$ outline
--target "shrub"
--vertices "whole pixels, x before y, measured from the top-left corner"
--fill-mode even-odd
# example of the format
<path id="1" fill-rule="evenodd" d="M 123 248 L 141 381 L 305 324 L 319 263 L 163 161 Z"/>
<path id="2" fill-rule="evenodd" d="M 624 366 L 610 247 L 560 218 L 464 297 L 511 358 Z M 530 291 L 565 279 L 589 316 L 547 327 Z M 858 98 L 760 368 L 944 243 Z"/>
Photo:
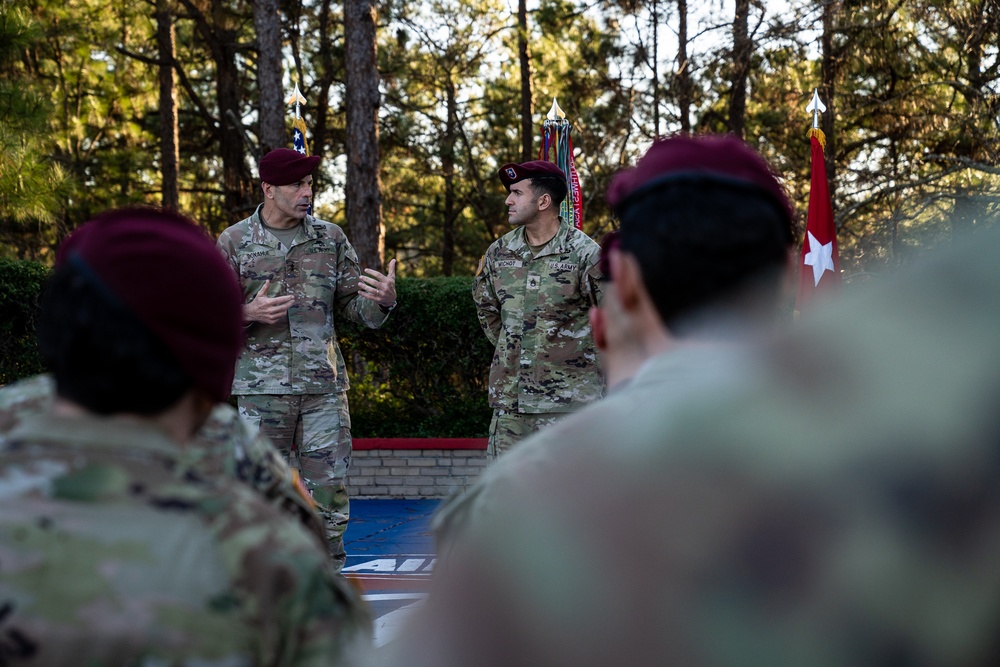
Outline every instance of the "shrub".
<path id="1" fill-rule="evenodd" d="M 351 372 L 350 401 L 354 437 L 486 437 L 491 414 L 487 399 L 487 383 L 492 350 L 479 326 L 471 296 L 471 277 L 397 280 L 398 306 L 381 329 L 371 330 L 342 320 L 337 323 L 340 342 Z M 45 371 L 37 346 L 35 331 L 39 295 L 50 269 L 34 262 L 0 259 L 0 386 Z"/>
<path id="2" fill-rule="evenodd" d="M 338 323 L 339 341 L 352 372 L 349 395 L 353 434 L 357 437 L 483 437 L 487 435 L 491 414 L 487 397 L 488 374 L 493 351 L 479 325 L 471 293 L 472 279 L 468 277 L 397 279 L 398 306 L 380 329 L 372 330 L 349 323 Z"/>
<path id="3" fill-rule="evenodd" d="M 49 268 L 35 262 L 14 260 L 0 258 L 0 386 L 44 371 L 44 365 L 37 346 L 35 332 L 39 296 L 43 285 L 49 273 Z"/>

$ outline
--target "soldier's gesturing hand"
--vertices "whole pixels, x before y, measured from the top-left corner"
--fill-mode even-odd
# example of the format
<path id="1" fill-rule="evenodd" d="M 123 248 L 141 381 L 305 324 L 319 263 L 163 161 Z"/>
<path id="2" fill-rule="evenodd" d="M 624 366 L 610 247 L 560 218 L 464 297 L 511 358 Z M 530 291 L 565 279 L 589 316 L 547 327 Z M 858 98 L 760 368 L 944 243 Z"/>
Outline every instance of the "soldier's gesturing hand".
<path id="1" fill-rule="evenodd" d="M 377 303 L 384 308 L 392 308 L 396 303 L 395 276 L 396 259 L 392 259 L 389 263 L 387 275 L 370 268 L 365 269 L 366 275 L 361 275 L 359 289 L 361 295 Z"/>
<path id="2" fill-rule="evenodd" d="M 267 279 L 252 301 L 244 305 L 243 312 L 244 322 L 259 322 L 267 324 L 275 324 L 284 318 L 294 299 L 293 295 L 286 295 L 269 298 L 266 294 L 271 281 Z"/>

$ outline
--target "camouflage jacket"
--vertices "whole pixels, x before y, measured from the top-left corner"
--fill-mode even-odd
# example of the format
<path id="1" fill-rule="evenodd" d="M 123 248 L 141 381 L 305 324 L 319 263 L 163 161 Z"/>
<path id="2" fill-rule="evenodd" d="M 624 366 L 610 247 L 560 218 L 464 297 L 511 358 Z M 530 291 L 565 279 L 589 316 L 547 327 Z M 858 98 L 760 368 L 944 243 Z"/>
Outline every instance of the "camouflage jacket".
<path id="1" fill-rule="evenodd" d="M 372 328 L 380 327 L 388 317 L 376 303 L 358 295 L 360 268 L 356 253 L 340 226 L 307 216 L 287 254 L 279 250 L 279 241 L 264 229 L 258 210 L 251 216 L 222 232 L 217 243 L 239 278 L 246 302 L 250 302 L 266 281 L 271 280 L 268 296 L 290 294 L 296 297 L 285 321 L 272 325 L 254 322 L 247 327 L 247 345 L 238 362 L 232 394 L 314 394 L 346 391 L 349 385 L 344 362 L 336 337 L 335 314 Z"/>
<path id="2" fill-rule="evenodd" d="M 225 476 L 240 480 L 258 491 L 272 504 L 288 513 L 303 523 L 325 546 L 327 533 L 310 495 L 272 444 L 239 416 L 238 411 L 226 404 L 220 404 L 215 407 L 189 447 L 179 454 L 181 462 L 205 477 Z M 22 420 L 47 413 L 55 393 L 54 380 L 48 375 L 40 375 L 0 388 L 0 443 Z"/>
<path id="3" fill-rule="evenodd" d="M 495 349 L 490 372 L 489 393 L 490 405 L 495 409 L 525 413 L 569 412 L 602 396 L 604 384 L 587 312 L 601 299 L 598 266 L 599 246 L 582 232 L 562 220 L 557 234 L 534 257 L 520 226 L 493 243 L 485 254 L 474 282 L 473 293 L 481 326 Z"/>
<path id="4" fill-rule="evenodd" d="M 134 418 L 44 415 L 24 421 L 0 447 L 0 636 L 6 665 L 342 665 L 352 663 L 370 639 L 370 621 L 364 605 L 344 579 L 333 574 L 321 545 L 296 523 L 241 484 L 229 480 L 200 478 L 180 463 L 181 448 L 155 427 Z"/>

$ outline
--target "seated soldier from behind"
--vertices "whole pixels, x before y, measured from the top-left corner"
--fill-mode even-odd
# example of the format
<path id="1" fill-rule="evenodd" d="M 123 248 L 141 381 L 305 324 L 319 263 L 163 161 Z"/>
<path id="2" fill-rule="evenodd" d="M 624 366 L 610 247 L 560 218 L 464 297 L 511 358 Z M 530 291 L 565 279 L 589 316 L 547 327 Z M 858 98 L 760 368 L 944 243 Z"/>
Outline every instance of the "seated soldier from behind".
<path id="1" fill-rule="evenodd" d="M 183 462 L 202 476 L 213 477 L 221 475 L 237 479 L 258 491 L 272 504 L 298 520 L 319 539 L 321 544 L 326 545 L 326 528 L 308 491 L 271 442 L 241 418 L 235 408 L 226 403 L 218 403 L 183 454 Z M 55 381 L 48 373 L 27 378 L 0 388 L 0 442 L 26 418 L 49 412 L 55 397 Z"/>
<path id="2" fill-rule="evenodd" d="M 331 570 L 322 547 L 301 526 L 240 483 L 200 477 L 183 463 L 191 438 L 218 403 L 228 396 L 234 363 L 242 342 L 241 295 L 231 271 L 202 230 L 179 215 L 148 209 L 109 212 L 79 229 L 62 249 L 43 300 L 39 323 L 39 345 L 55 379 L 57 395 L 50 412 L 27 419 L 5 439 L 0 456 L 0 594 L 5 657 L 13 664 L 36 665 L 226 664 L 255 665 L 344 664 L 367 645 L 369 620 L 355 594 Z"/>

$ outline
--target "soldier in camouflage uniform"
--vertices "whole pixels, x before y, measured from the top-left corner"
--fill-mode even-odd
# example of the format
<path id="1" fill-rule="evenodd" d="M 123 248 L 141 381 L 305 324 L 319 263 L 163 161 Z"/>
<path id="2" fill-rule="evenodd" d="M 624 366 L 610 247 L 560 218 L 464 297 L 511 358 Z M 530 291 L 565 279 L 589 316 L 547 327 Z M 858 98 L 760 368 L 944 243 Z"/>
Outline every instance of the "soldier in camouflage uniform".
<path id="1" fill-rule="evenodd" d="M 80 228 L 63 245 L 43 300 L 38 327 L 40 348 L 57 384 L 51 409 L 25 419 L 0 444 L 0 662 L 6 665 L 353 665 L 370 640 L 370 619 L 349 584 L 332 572 L 322 546 L 302 526 L 242 483 L 220 477 L 202 477 L 185 462 L 194 434 L 228 392 L 241 341 L 241 290 L 205 232 L 174 213 L 136 209 L 110 212 Z"/>
<path id="2" fill-rule="evenodd" d="M 183 464 L 190 467 L 202 477 L 225 476 L 243 481 L 259 492 L 275 506 L 292 515 L 320 540 L 320 544 L 326 545 L 326 529 L 308 492 L 304 487 L 296 472 L 292 470 L 270 442 L 240 418 L 236 410 L 226 403 L 220 403 L 214 407 L 206 422 L 197 432 L 191 446 L 183 452 Z M 55 395 L 55 384 L 50 375 L 38 375 L 0 388 L 0 441 L 26 418 L 44 414 L 49 411 Z"/>
<path id="3" fill-rule="evenodd" d="M 340 226 L 310 216 L 312 173 L 321 158 L 303 156 L 290 149 L 274 149 L 260 161 L 260 174 L 265 201 L 250 217 L 223 231 L 217 243 L 238 277 L 243 291 L 247 344 L 238 363 L 232 391 L 237 396 L 239 412 L 275 444 L 284 455 L 296 463 L 325 520 L 331 555 L 339 569 L 347 558 L 342 539 L 350 516 L 346 480 L 351 458 L 351 428 L 347 397 L 348 379 L 335 328 L 335 317 L 343 317 L 373 328 L 381 327 L 396 304 L 394 259 L 390 262 L 387 275 L 368 268 L 362 274 L 356 254 Z"/>
<path id="4" fill-rule="evenodd" d="M 572 665 L 582 667 L 616 664 L 699 667 L 768 667 L 989 666 L 1000 664 L 997 619 L 1000 582 L 1000 431 L 996 405 L 1000 379 L 999 233 L 996 228 L 885 283 L 848 296 L 767 343 L 726 349 L 696 345 L 655 357 L 622 390 L 525 442 L 489 471 L 442 523 L 451 551 L 439 555 L 432 594 L 399 646 L 408 667 Z M 612 286 L 632 251 L 612 255 Z M 600 480 L 601 496 L 580 479 Z"/>
<path id="5" fill-rule="evenodd" d="M 510 193 L 506 201 L 510 222 L 516 228 L 493 243 L 482 258 L 473 287 L 479 322 L 495 350 L 490 372 L 489 397 L 493 411 L 488 448 L 490 458 L 499 456 L 524 437 L 601 396 L 604 385 L 587 313 L 600 299 L 599 273 L 596 267 L 600 247 L 593 240 L 561 219 L 558 209 L 567 192 L 564 174 L 557 166 L 544 160 L 503 165 L 498 177 Z"/>

